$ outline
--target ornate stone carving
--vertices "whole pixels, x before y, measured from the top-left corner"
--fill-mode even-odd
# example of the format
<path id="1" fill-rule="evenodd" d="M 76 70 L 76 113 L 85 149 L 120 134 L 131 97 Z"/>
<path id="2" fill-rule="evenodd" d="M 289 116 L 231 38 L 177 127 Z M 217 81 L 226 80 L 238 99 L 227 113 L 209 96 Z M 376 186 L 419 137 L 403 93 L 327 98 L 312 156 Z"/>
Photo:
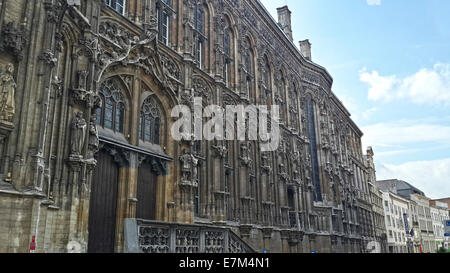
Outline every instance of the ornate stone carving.
<path id="1" fill-rule="evenodd" d="M 198 159 L 187 151 L 188 150 L 184 148 L 183 153 L 180 157 L 181 167 L 181 185 L 186 186 L 191 186 L 196 187 L 198 186 L 197 175 L 197 167 L 199 163 Z"/>
<path id="2" fill-rule="evenodd" d="M 91 118 L 91 120 L 89 126 L 89 142 L 88 144 L 89 158 L 94 158 L 94 156 L 99 150 L 99 137 L 97 127 L 96 125 L 97 119 L 96 115 L 92 115 Z"/>
<path id="3" fill-rule="evenodd" d="M 263 172 L 271 173 L 271 165 L 270 156 L 269 154 L 264 152 L 264 153 L 261 154 L 261 168 Z"/>
<path id="4" fill-rule="evenodd" d="M 206 243 L 205 248 L 205 253 L 224 253 L 225 251 L 225 246 L 224 233 L 219 231 L 208 231 L 206 232 L 205 233 L 205 239 Z"/>
<path id="5" fill-rule="evenodd" d="M 48 22 L 56 24 L 62 21 L 63 15 L 64 17 L 65 12 L 69 6 L 69 5 L 72 6 L 76 3 L 80 1 L 77 0 L 56 0 L 54 1 L 44 2 L 44 6 L 46 14 L 47 20 Z"/>
<path id="6" fill-rule="evenodd" d="M 184 148 L 183 153 L 180 157 L 181 165 L 181 178 L 183 182 L 187 182 L 190 181 L 192 171 L 191 169 L 192 165 L 191 162 L 192 158 L 190 154 L 188 153 L 186 149 L 185 150 Z"/>
<path id="7" fill-rule="evenodd" d="M 139 241 L 139 246 L 141 250 L 145 253 L 168 253 L 170 250 L 169 246 L 170 242 L 170 230 L 167 228 L 140 227 L 139 227 L 138 231 Z"/>
<path id="8" fill-rule="evenodd" d="M 221 158 L 225 158 L 225 157 L 228 152 L 228 150 L 226 146 L 222 144 L 218 143 L 219 144 L 214 145 L 211 147 L 214 151 L 215 153 L 213 154 L 217 157 Z"/>
<path id="9" fill-rule="evenodd" d="M 252 161 L 250 156 L 249 153 L 249 144 L 246 142 L 244 142 L 240 144 L 240 158 L 242 165 L 247 166 L 249 166 Z"/>
<path id="10" fill-rule="evenodd" d="M 198 253 L 200 248 L 200 233 L 198 230 L 192 229 L 177 229 L 176 232 L 176 240 L 175 253 Z"/>
<path id="11" fill-rule="evenodd" d="M 202 98 L 209 102 L 212 98 L 212 94 L 210 89 L 206 83 L 202 78 L 198 77 L 194 77 L 192 81 L 192 86 L 194 90 L 194 95 Z"/>
<path id="12" fill-rule="evenodd" d="M 81 43 L 86 45 L 88 50 L 92 52 L 95 57 L 96 62 L 96 74 L 95 79 L 98 83 L 106 69 L 114 64 L 131 65 L 135 65 L 143 68 L 146 73 L 153 73 L 159 83 L 165 82 L 165 78 L 164 74 L 161 70 L 158 54 L 154 51 L 149 51 L 150 45 L 155 43 L 157 35 L 157 23 L 155 18 L 152 18 L 151 23 L 145 26 L 145 30 L 140 37 L 134 35 L 129 32 L 114 22 L 105 21 L 100 23 L 100 27 L 99 34 L 102 39 L 99 48 L 92 48 L 93 43 L 87 40 Z"/>
<path id="13" fill-rule="evenodd" d="M 56 65 L 57 62 L 57 58 L 55 58 L 53 52 L 50 50 L 45 50 L 39 57 L 40 60 L 44 61 L 47 65 L 52 66 L 52 67 Z"/>
<path id="14" fill-rule="evenodd" d="M 99 95 L 94 92 L 90 90 L 86 90 L 87 88 L 87 80 L 88 72 L 86 71 L 79 71 L 78 74 L 78 87 L 76 88 L 72 88 L 71 91 L 71 98 L 70 96 L 71 103 L 78 103 L 81 105 L 86 106 L 90 108 L 94 107 L 101 107 L 101 99 Z M 106 83 L 103 83 L 102 88 L 103 86 Z"/>
<path id="15" fill-rule="evenodd" d="M 83 117 L 83 113 L 78 111 L 72 121 L 71 128 L 71 153 L 70 157 L 73 158 L 82 158 L 82 156 L 86 131 L 87 124 L 84 118 Z"/>
<path id="16" fill-rule="evenodd" d="M 0 77 L 0 121 L 12 122 L 15 112 L 15 94 L 16 84 L 13 75 L 14 71 L 14 67 L 11 63 L 6 65 L 4 71 L 1 72 Z"/>
<path id="17" fill-rule="evenodd" d="M 25 47 L 27 40 L 25 36 L 25 28 L 22 24 L 20 27 L 15 27 L 14 22 L 10 22 L 2 26 L 3 27 L 1 31 L 0 46 L 0 51 L 5 51 L 12 52 L 14 56 L 16 56 L 19 61 L 24 57 L 22 52 Z"/>
<path id="18" fill-rule="evenodd" d="M 160 54 L 160 59 L 163 66 L 166 72 L 166 74 L 177 80 L 179 80 L 181 79 L 181 75 L 180 70 L 173 60 L 172 60 L 168 57 L 164 55 Z"/>

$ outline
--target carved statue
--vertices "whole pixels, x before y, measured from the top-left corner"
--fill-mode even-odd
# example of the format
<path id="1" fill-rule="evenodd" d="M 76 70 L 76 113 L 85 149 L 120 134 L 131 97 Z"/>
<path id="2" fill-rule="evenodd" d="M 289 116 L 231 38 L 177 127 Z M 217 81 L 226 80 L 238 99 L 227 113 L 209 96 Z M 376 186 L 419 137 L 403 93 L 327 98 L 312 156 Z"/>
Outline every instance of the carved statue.
<path id="1" fill-rule="evenodd" d="M 332 199 L 336 204 L 337 200 L 337 195 L 336 184 L 333 182 L 331 182 L 331 189 Z"/>
<path id="2" fill-rule="evenodd" d="M 79 71 L 78 74 L 79 77 L 78 86 L 79 84 L 78 89 L 82 90 L 86 90 L 87 83 L 87 79 L 88 73 L 87 71 Z"/>
<path id="3" fill-rule="evenodd" d="M 84 142 L 87 125 L 86 121 L 83 117 L 83 112 L 77 112 L 75 116 L 72 121 L 71 128 L 72 137 L 71 140 L 71 155 L 80 156 L 80 158 L 82 154 L 82 150 L 84 146 Z"/>
<path id="4" fill-rule="evenodd" d="M 5 121 L 12 122 L 15 112 L 15 103 L 14 98 L 15 94 L 16 84 L 13 77 L 14 67 L 11 63 L 6 65 L 5 71 L 0 74 L 0 119 Z"/>
<path id="5" fill-rule="evenodd" d="M 216 144 L 212 146 L 212 149 L 214 149 L 215 153 L 216 156 L 221 158 L 225 158 L 227 155 L 228 151 L 227 147 L 220 143 L 216 141 L 215 140 Z"/>
<path id="6" fill-rule="evenodd" d="M 247 166 L 248 166 L 251 161 L 251 159 L 249 153 L 249 144 L 246 142 L 240 144 L 240 158 L 244 165 Z"/>
<path id="7" fill-rule="evenodd" d="M 192 168 L 192 157 L 185 148 L 183 151 L 183 154 L 180 156 L 181 166 L 182 181 L 185 182 L 191 181 L 190 180 L 192 171 L 191 166 Z"/>
<path id="8" fill-rule="evenodd" d="M 197 167 L 199 163 L 199 161 L 195 156 L 191 155 L 192 164 L 193 168 L 193 173 L 192 177 L 193 181 L 198 182 L 198 172 Z"/>
<path id="9" fill-rule="evenodd" d="M 268 157 L 265 153 L 262 153 L 261 158 L 262 167 L 263 166 L 269 166 Z"/>
<path id="10" fill-rule="evenodd" d="M 96 124 L 97 119 L 96 115 L 92 115 L 91 118 L 89 128 L 89 135 L 88 150 L 89 148 L 91 159 L 99 150 L 99 138 L 97 129 Z"/>
<path id="11" fill-rule="evenodd" d="M 300 175 L 297 169 L 295 171 L 294 169 L 293 176 L 293 181 L 297 183 L 298 184 L 300 184 L 301 180 L 300 179 Z"/>

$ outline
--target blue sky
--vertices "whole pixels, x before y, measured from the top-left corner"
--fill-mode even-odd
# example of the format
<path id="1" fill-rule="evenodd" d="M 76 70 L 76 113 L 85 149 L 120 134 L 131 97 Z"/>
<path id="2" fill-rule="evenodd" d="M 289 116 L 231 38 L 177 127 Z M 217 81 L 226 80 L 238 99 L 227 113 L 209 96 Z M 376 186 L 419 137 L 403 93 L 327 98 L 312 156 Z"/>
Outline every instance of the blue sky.
<path id="1" fill-rule="evenodd" d="M 450 1 L 446 0 L 260 0 L 276 20 L 276 8 L 287 4 L 292 12 L 292 20 L 295 45 L 300 40 L 309 39 L 312 44 L 312 60 L 328 69 L 334 80 L 333 90 L 352 114 L 352 118 L 364 132 L 363 143 L 364 147 L 373 145 L 377 170 L 377 180 L 395 178 L 406 180 L 424 191 L 428 197 L 437 198 L 450 197 L 450 15 Z"/>

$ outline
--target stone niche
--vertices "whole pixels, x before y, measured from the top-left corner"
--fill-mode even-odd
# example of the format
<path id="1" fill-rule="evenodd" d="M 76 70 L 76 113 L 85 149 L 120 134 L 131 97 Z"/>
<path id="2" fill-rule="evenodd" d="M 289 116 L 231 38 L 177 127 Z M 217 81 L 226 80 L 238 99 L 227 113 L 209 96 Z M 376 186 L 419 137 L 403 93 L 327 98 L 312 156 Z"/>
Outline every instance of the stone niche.
<path id="1" fill-rule="evenodd" d="M 14 128 L 13 120 L 15 113 L 15 94 L 16 90 L 15 71 L 15 67 L 13 63 L 2 61 L 0 63 L 0 162 L 0 188 L 11 188 L 11 174 L 9 171 L 9 161 L 7 147 L 10 135 Z"/>

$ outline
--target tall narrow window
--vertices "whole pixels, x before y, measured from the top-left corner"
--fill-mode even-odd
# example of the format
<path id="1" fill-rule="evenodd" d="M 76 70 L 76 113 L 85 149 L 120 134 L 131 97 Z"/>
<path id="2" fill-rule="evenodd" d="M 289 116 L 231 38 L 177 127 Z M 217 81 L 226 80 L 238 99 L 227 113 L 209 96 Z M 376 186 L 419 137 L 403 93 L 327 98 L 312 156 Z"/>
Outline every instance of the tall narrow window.
<path id="1" fill-rule="evenodd" d="M 281 101 L 280 110 L 280 117 L 283 122 L 286 122 L 286 81 L 282 71 L 280 71 L 281 77 L 281 81 L 279 86 L 278 95 Z"/>
<path id="2" fill-rule="evenodd" d="M 204 32 L 204 12 L 202 6 L 203 5 L 199 5 L 197 9 L 196 16 L 196 30 L 199 32 L 203 34 Z"/>
<path id="3" fill-rule="evenodd" d="M 197 173 L 197 177 L 195 178 L 198 186 L 197 187 L 194 191 L 194 215 L 197 217 L 201 216 L 200 215 L 200 195 L 202 183 L 201 178 L 201 165 L 199 164 L 195 167 L 197 168 L 196 173 Z"/>
<path id="4" fill-rule="evenodd" d="M 244 47 L 243 60 L 242 60 L 244 68 L 244 88 L 243 92 L 244 91 L 248 97 L 252 99 L 255 98 L 252 86 L 253 86 L 253 77 L 254 79 L 253 70 L 254 72 L 253 65 L 253 57 L 254 59 L 253 49 L 249 38 L 247 38 L 245 42 Z"/>
<path id="5" fill-rule="evenodd" d="M 102 100 L 102 107 L 97 109 L 97 124 L 105 128 L 110 129 L 116 132 L 123 133 L 123 128 L 125 112 L 125 99 L 122 92 L 118 87 L 115 81 L 111 79 L 109 79 L 102 84 L 100 90 L 100 96 Z"/>
<path id="6" fill-rule="evenodd" d="M 224 187 L 224 192 L 229 193 L 230 191 L 230 174 L 227 170 L 225 174 Z"/>
<path id="7" fill-rule="evenodd" d="M 287 191 L 288 201 L 288 205 L 291 211 L 294 211 L 295 209 L 295 197 L 294 192 L 293 190 L 289 188 Z"/>
<path id="8" fill-rule="evenodd" d="M 150 96 L 144 102 L 141 108 L 140 121 L 140 126 L 139 130 L 140 138 L 142 141 L 159 145 L 160 143 L 161 114 L 160 110 L 154 98 Z"/>
<path id="9" fill-rule="evenodd" d="M 289 115 L 290 119 L 289 122 L 290 126 L 298 130 L 299 130 L 298 125 L 299 125 L 298 118 L 298 110 L 299 112 L 298 105 L 297 88 L 295 83 L 293 83 L 292 88 L 289 93 L 289 110 L 290 114 Z"/>
<path id="10" fill-rule="evenodd" d="M 309 149 L 311 157 L 312 175 L 312 181 L 314 188 L 313 193 L 314 191 L 314 201 L 322 201 L 322 196 L 321 192 L 319 171 L 317 146 L 316 133 L 315 117 L 314 110 L 314 104 L 312 98 L 308 97 L 307 99 L 306 112 L 308 136 L 310 142 Z"/>
<path id="11" fill-rule="evenodd" d="M 203 44 L 202 40 L 199 39 L 197 42 L 197 50 L 196 59 L 198 63 L 199 68 L 202 69 L 203 69 L 202 62 L 203 64 Z"/>
<path id="12" fill-rule="evenodd" d="M 105 0 L 106 5 L 107 5 L 114 9 L 119 13 L 123 15 L 125 15 L 125 12 L 126 0 Z"/>
<path id="13" fill-rule="evenodd" d="M 159 0 L 156 5 L 156 13 L 158 25 L 158 38 L 160 42 L 168 46 L 169 46 L 170 34 L 170 15 L 172 12 L 172 10 L 170 6 L 171 4 L 170 0 Z"/>
<path id="14" fill-rule="evenodd" d="M 263 78 L 264 84 L 267 89 L 271 89 L 271 77 L 270 73 L 271 71 L 269 62 L 267 58 L 267 56 L 265 56 L 264 59 L 264 65 Z"/>
<path id="15" fill-rule="evenodd" d="M 200 69 L 202 69 L 204 64 L 204 49 L 206 37 L 205 34 L 205 12 L 202 4 L 200 0 L 196 5 L 195 14 L 195 32 L 194 36 L 195 40 L 196 56 L 196 60 Z"/>
<path id="16" fill-rule="evenodd" d="M 267 89 L 269 86 L 269 75 L 268 66 L 266 65 L 264 69 L 263 76 L 263 80 L 266 87 Z"/>
<path id="17" fill-rule="evenodd" d="M 230 36 L 229 31 L 230 30 L 226 29 L 224 35 L 224 39 L 223 43 L 224 49 L 224 66 L 223 70 L 224 74 L 224 80 L 226 84 L 227 88 L 229 85 L 229 76 L 228 78 L 229 73 L 228 73 L 230 58 Z"/>

